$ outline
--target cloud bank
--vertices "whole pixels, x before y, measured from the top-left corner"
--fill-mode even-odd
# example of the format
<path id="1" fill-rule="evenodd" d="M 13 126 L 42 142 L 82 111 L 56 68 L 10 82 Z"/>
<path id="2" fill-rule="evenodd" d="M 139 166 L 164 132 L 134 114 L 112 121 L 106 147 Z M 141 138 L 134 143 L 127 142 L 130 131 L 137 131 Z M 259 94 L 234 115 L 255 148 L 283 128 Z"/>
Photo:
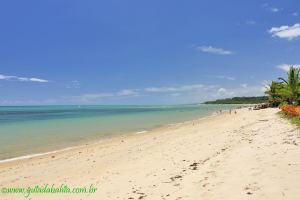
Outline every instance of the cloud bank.
<path id="1" fill-rule="evenodd" d="M 232 81 L 236 80 L 236 78 L 231 76 L 221 75 L 208 75 L 205 77 L 212 78 L 223 79 Z"/>
<path id="2" fill-rule="evenodd" d="M 125 97 L 135 97 L 139 95 L 138 90 L 126 89 L 116 92 L 102 93 L 97 93 L 85 94 L 77 96 L 73 96 L 69 99 L 71 102 L 78 103 L 91 103 L 108 98 Z"/>

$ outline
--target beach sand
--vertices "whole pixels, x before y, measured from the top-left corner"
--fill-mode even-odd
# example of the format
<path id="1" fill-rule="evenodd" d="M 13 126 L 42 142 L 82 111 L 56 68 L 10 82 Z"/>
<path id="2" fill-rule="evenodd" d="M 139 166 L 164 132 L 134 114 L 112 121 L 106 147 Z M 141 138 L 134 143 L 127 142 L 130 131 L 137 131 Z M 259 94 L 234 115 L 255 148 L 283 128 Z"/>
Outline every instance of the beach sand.
<path id="1" fill-rule="evenodd" d="M 210 199 L 215 200 L 226 199 L 230 200 L 249 199 L 300 199 L 300 134 L 298 129 L 286 120 L 277 115 L 278 109 L 267 109 L 255 111 L 240 109 L 237 114 L 223 114 L 207 118 L 170 126 L 139 134 L 130 134 L 107 139 L 101 142 L 61 152 L 29 159 L 10 162 L 0 164 L 0 187 L 24 187 L 47 184 L 59 186 L 64 183 L 70 187 L 77 187 L 93 185 L 98 189 L 94 194 L 31 194 L 30 199 L 87 199 L 104 200 L 127 199 L 168 199 L 177 200 L 181 199 L 198 200 Z M 22 194 L 0 194 L 0 199 L 25 199 Z"/>

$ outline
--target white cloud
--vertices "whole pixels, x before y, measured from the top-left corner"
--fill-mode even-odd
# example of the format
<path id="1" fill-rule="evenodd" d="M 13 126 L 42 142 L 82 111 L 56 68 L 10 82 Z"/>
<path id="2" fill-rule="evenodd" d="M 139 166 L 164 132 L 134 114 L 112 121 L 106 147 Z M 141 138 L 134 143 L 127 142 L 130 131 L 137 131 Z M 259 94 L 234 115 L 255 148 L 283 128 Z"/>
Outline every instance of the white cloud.
<path id="1" fill-rule="evenodd" d="M 238 87 L 228 88 L 219 88 L 217 92 L 218 96 L 218 98 L 226 98 L 233 97 L 250 96 L 259 96 L 264 95 L 265 89 L 266 91 L 265 85 L 261 84 L 257 85 L 253 85 L 243 84 Z"/>
<path id="2" fill-rule="evenodd" d="M 228 96 L 232 96 L 235 94 L 231 91 L 226 90 L 228 89 L 223 88 L 219 88 L 217 91 L 217 93 L 219 96 L 223 96 L 228 97 Z"/>
<path id="3" fill-rule="evenodd" d="M 273 37 L 277 37 L 290 40 L 294 39 L 298 37 L 300 37 L 300 24 L 298 23 L 297 23 L 292 26 L 286 26 L 288 25 L 277 27 L 273 27 L 267 32 L 271 33 Z"/>
<path id="4" fill-rule="evenodd" d="M 256 85 L 241 84 L 241 85 L 234 87 L 224 87 L 216 85 L 208 85 L 200 84 L 190 85 L 186 85 L 175 87 L 158 87 L 146 88 L 144 92 L 150 92 L 154 93 L 155 92 L 160 94 L 159 98 L 162 99 L 166 98 L 166 102 L 181 103 L 197 103 L 209 100 L 216 99 L 233 97 L 240 96 L 259 96 L 264 95 L 265 87 L 265 83 L 263 82 Z"/>
<path id="5" fill-rule="evenodd" d="M 139 93 L 135 90 L 126 89 L 113 93 L 97 93 L 85 94 L 78 96 L 74 96 L 70 98 L 71 103 L 72 102 L 81 103 L 90 103 L 95 102 L 101 100 L 105 98 L 120 97 L 134 97 L 139 95 Z"/>
<path id="6" fill-rule="evenodd" d="M 115 96 L 137 96 L 138 94 L 137 90 L 134 90 L 127 89 L 117 92 Z"/>
<path id="7" fill-rule="evenodd" d="M 297 16 L 300 14 L 298 12 L 295 12 L 291 14 L 296 17 Z"/>
<path id="8" fill-rule="evenodd" d="M 216 76 L 206 76 L 208 77 L 222 79 L 224 79 L 232 81 L 236 79 L 235 77 L 223 75 L 218 75 Z"/>
<path id="9" fill-rule="evenodd" d="M 12 78 L 9 76 L 1 75 L 0 73 L 0 80 L 10 80 Z"/>
<path id="10" fill-rule="evenodd" d="M 233 52 L 229 50 L 226 50 L 221 48 L 217 48 L 210 46 L 201 46 L 196 48 L 203 52 L 208 53 L 216 54 L 221 55 L 229 55 L 233 54 Z"/>
<path id="11" fill-rule="evenodd" d="M 175 86 L 171 87 L 167 86 L 157 87 L 150 87 L 142 89 L 124 89 L 119 91 L 113 92 L 91 93 L 84 94 L 75 96 L 69 96 L 61 97 L 54 99 L 42 100 L 32 101 L 34 100 L 7 101 L 0 99 L 0 105 L 27 104 L 74 104 L 108 103 L 117 102 L 131 98 L 139 98 L 138 102 L 157 103 L 164 103 L 168 104 L 177 103 L 198 103 L 203 102 L 209 100 L 239 96 L 259 96 L 264 94 L 266 82 L 262 80 L 262 82 L 256 85 L 241 84 L 241 85 L 231 87 L 227 87 L 215 85 L 195 84 Z M 7 77 L 0 76 L 1 80 L 2 79 Z"/>
<path id="12" fill-rule="evenodd" d="M 0 80 L 9 80 L 16 81 L 31 82 L 37 82 L 44 83 L 49 82 L 48 80 L 37 78 L 32 77 L 32 78 L 23 77 L 13 76 L 9 76 L 0 74 Z"/>
<path id="13" fill-rule="evenodd" d="M 275 67 L 277 67 L 278 68 L 287 72 L 288 72 L 291 66 L 295 67 L 296 68 L 300 68 L 300 64 L 281 64 Z"/>
<path id="14" fill-rule="evenodd" d="M 217 78 L 225 79 L 230 80 L 235 80 L 235 78 L 230 76 L 217 76 Z"/>
<path id="15" fill-rule="evenodd" d="M 194 84 L 192 85 L 186 85 L 174 87 L 149 87 L 144 89 L 144 91 L 149 92 L 157 93 L 170 92 L 184 92 L 191 91 L 203 88 L 205 86 L 201 84 Z"/>
<path id="16" fill-rule="evenodd" d="M 50 81 L 38 78 L 27 78 L 19 77 L 18 80 L 22 81 L 37 82 L 46 83 L 44 82 L 48 82 Z"/>
<path id="17" fill-rule="evenodd" d="M 226 88 L 215 85 L 206 85 L 200 84 L 190 85 L 186 85 L 175 87 L 155 87 L 145 88 L 144 90 L 145 92 L 158 93 L 164 93 L 171 94 L 171 96 L 178 96 L 181 94 L 186 94 L 180 96 L 186 97 L 184 96 L 195 95 L 200 96 L 205 95 L 209 97 L 219 97 L 226 96 L 224 97 L 233 96 L 253 96 L 262 95 L 262 87 L 263 89 L 265 85 L 265 81 L 260 84 L 255 86 L 253 86 L 246 84 L 242 84 L 238 87 Z M 175 94 L 177 95 L 172 95 Z"/>

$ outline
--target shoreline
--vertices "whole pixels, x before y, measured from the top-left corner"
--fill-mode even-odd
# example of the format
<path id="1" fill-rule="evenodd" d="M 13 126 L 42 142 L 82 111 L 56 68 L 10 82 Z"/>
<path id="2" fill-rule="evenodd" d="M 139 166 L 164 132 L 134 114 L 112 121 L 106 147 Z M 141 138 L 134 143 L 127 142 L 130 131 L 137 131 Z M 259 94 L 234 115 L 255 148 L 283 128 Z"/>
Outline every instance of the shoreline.
<path id="1" fill-rule="evenodd" d="M 95 145 L 102 143 L 108 140 L 122 138 L 130 135 L 139 134 L 148 134 L 152 132 L 153 131 L 161 130 L 162 129 L 166 129 L 170 127 L 183 125 L 186 123 L 191 123 L 194 121 L 198 121 L 224 114 L 229 111 L 228 109 L 224 109 L 221 114 L 217 112 L 214 112 L 206 116 L 201 117 L 190 120 L 169 124 L 160 125 L 160 126 L 135 132 L 127 132 L 116 135 L 107 136 L 103 136 L 99 138 L 96 138 L 92 140 L 83 142 L 80 144 L 70 146 L 66 146 L 66 147 L 54 150 L 37 153 L 34 153 L 15 157 L 3 159 L 0 160 L 0 166 L 2 163 L 6 163 L 25 160 L 30 159 L 37 158 L 54 154 L 61 153 L 65 152 L 66 151 L 79 149 L 86 146 Z M 234 108 L 238 110 L 242 108 Z"/>
<path id="2" fill-rule="evenodd" d="M 0 164 L 0 187 L 32 187 L 45 184 L 58 186 L 62 184 L 72 187 L 78 187 L 92 185 L 98 189 L 95 194 L 31 194 L 31 199 L 92 199 L 159 199 L 194 200 L 200 198 L 206 200 L 231 199 L 239 200 L 248 199 L 272 199 L 276 200 L 285 199 L 300 199 L 300 193 L 297 186 L 300 179 L 300 133 L 298 128 L 279 116 L 276 107 L 260 110 L 239 109 L 236 114 L 222 114 L 202 119 L 194 120 L 171 126 L 158 129 L 142 134 L 135 133 L 109 139 L 104 142 L 39 157 Z M 9 199 L 22 199 L 22 194 L 0 194 L 0 198 Z"/>

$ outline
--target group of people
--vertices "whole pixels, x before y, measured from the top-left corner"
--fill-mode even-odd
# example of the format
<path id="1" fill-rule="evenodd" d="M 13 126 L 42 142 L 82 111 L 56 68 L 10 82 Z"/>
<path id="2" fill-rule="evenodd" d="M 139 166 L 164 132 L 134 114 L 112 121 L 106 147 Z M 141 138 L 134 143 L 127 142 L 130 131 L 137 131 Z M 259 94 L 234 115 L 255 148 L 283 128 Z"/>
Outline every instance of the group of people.
<path id="1" fill-rule="evenodd" d="M 235 108 L 234 110 L 230 109 L 229 110 L 229 114 L 233 114 L 231 113 L 237 114 L 237 110 Z M 252 111 L 254 109 L 252 107 L 248 107 L 248 111 Z M 221 114 L 223 113 L 223 110 L 220 110 L 216 113 Z M 237 107 L 237 109 L 240 109 L 244 107 L 242 107 Z"/>
<path id="2" fill-rule="evenodd" d="M 232 109 L 230 109 L 229 112 L 229 114 L 232 114 Z M 238 111 L 234 110 L 234 114 L 237 114 L 237 112 Z"/>
<path id="3" fill-rule="evenodd" d="M 237 114 L 237 111 L 235 109 L 234 112 L 231 108 L 229 111 L 229 114 L 232 114 L 232 112 L 235 114 Z M 223 110 L 219 110 L 218 112 L 217 110 L 217 114 L 222 114 L 223 112 Z"/>

